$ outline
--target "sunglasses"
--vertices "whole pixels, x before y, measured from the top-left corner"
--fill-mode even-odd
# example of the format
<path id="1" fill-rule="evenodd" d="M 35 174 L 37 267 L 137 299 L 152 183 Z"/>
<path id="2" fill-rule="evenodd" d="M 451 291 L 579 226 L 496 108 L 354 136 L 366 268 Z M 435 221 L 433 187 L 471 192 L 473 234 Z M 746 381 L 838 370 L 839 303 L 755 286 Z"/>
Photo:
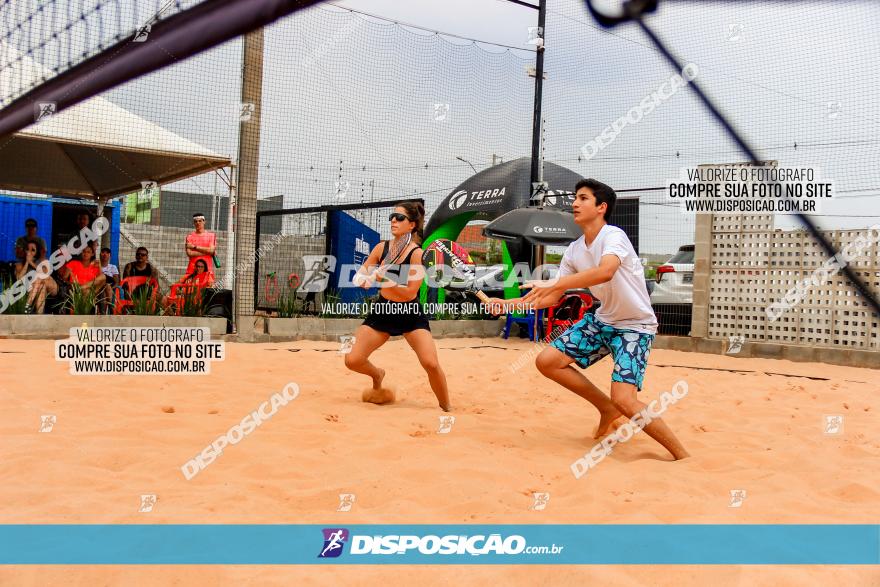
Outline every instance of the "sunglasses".
<path id="1" fill-rule="evenodd" d="M 147 257 L 147 253 L 136 253 L 136 257 Z"/>
<path id="2" fill-rule="evenodd" d="M 413 221 L 409 218 L 409 217 L 401 213 L 398 213 L 394 212 L 396 213 L 391 213 L 389 216 L 389 221 L 394 220 L 401 222 L 405 220 Z"/>

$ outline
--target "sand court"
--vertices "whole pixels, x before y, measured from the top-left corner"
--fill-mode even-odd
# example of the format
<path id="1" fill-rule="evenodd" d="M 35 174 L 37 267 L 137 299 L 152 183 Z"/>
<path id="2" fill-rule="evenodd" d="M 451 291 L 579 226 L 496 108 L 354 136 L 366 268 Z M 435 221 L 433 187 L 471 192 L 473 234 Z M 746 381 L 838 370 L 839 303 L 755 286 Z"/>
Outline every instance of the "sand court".
<path id="1" fill-rule="evenodd" d="M 640 400 L 649 401 L 684 379 L 690 392 L 663 415 L 693 457 L 677 462 L 645 434 L 637 434 L 578 480 L 570 464 L 590 450 L 599 414 L 585 401 L 542 377 L 531 360 L 517 370 L 515 360 L 535 347 L 530 342 L 489 339 L 446 339 L 438 341 L 440 360 L 448 376 L 454 422 L 446 423 L 414 354 L 404 340 L 392 340 L 373 355 L 374 362 L 387 371 L 385 383 L 396 390 L 396 402 L 379 406 L 360 401 L 369 378 L 345 370 L 338 344 L 306 341 L 265 344 L 226 344 L 227 356 L 203 376 L 71 376 L 66 363 L 53 361 L 53 341 L 0 340 L 2 423 L 0 508 L 6 524 L 94 523 L 331 524 L 386 523 L 628 524 L 871 523 L 880 518 L 876 392 L 880 387 L 878 370 L 653 350 Z M 293 381 L 301 391 L 188 480 L 180 468 L 209 445 Z M 575 584 L 587 578 L 617 578 L 616 584 L 637 584 L 645 568 L 570 568 L 557 577 Z M 313 577 L 319 583 L 355 576 L 352 569 L 287 569 L 278 574 L 266 566 L 252 577 Z M 502 575 L 519 584 L 551 577 L 550 567 L 506 569 Z M 875 568 L 847 567 L 828 577 L 850 577 L 853 584 L 869 584 L 878 577 Z M 3 568 L 0 577 L 32 583 L 44 575 L 34 567 Z M 585 373 L 606 393 L 612 365 L 608 357 Z M 107 566 L 79 576 L 123 585 L 125 573 Z M 802 567 L 778 567 L 763 576 L 777 577 L 776 584 L 796 584 Z M 247 583 L 241 568 L 212 567 L 206 576 Z M 758 568 L 727 567 L 720 576 L 742 581 Z M 370 568 L 357 585 L 392 576 L 393 569 Z M 843 415 L 841 433 L 829 434 L 824 428 L 827 415 Z M 432 568 L 406 567 L 405 576 L 421 581 L 436 572 Z M 160 577 L 192 577 L 191 567 L 175 567 Z M 534 493 L 550 493 L 545 509 L 534 510 Z M 488 577 L 489 569 L 456 567 L 458 573 Z M 39 432 L 43 415 L 55 416 L 51 432 Z M 341 494 L 355 495 L 349 511 L 339 511 Z M 151 511 L 141 512 L 142 495 L 156 495 Z M 740 506 L 731 507 L 731 491 L 744 491 Z M 700 575 L 699 567 L 670 567 L 686 574 Z M 145 585 L 161 576 L 144 569 Z M 60 567 L 52 567 L 48 575 L 65 576 Z"/>

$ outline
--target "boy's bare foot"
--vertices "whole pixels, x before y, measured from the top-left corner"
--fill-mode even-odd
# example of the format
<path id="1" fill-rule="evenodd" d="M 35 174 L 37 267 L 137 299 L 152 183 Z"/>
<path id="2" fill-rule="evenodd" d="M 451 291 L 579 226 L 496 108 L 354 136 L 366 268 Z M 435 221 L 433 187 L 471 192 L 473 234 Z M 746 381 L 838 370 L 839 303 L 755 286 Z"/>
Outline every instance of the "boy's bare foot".
<path id="1" fill-rule="evenodd" d="M 379 373 L 378 377 L 373 377 L 373 389 L 377 389 L 377 390 L 381 388 L 381 384 L 384 378 L 385 374 L 385 370 L 381 368 L 378 368 Z"/>
<path id="2" fill-rule="evenodd" d="M 615 431 L 621 426 L 629 420 L 619 412 L 615 410 L 614 412 L 602 412 L 600 416 L 600 421 L 597 427 L 594 437 L 596 439 L 601 438 Z"/>

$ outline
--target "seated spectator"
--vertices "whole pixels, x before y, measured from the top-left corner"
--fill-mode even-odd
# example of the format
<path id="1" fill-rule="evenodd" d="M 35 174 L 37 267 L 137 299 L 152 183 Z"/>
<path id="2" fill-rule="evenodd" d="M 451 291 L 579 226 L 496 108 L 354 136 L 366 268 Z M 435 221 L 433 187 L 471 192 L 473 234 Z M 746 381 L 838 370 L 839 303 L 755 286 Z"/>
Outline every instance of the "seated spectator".
<path id="1" fill-rule="evenodd" d="M 87 243 L 78 258 L 75 258 L 64 265 L 59 271 L 63 278 L 67 279 L 70 283 L 74 283 L 79 285 L 81 289 L 94 291 L 97 295 L 103 293 L 107 281 L 106 277 L 102 272 L 100 264 L 94 257 L 94 248 L 93 243 Z"/>
<path id="2" fill-rule="evenodd" d="M 214 276 L 209 270 L 209 266 L 204 259 L 198 259 L 195 264 L 193 273 L 185 276 L 181 279 L 180 283 L 185 284 L 196 284 L 201 287 L 208 287 L 214 284 Z"/>
<path id="3" fill-rule="evenodd" d="M 144 277 L 158 279 L 158 274 L 154 266 L 148 260 L 148 250 L 144 247 L 138 247 L 136 251 L 136 260 L 128 263 L 124 266 L 122 278 L 133 277 Z"/>
<path id="4" fill-rule="evenodd" d="M 119 279 L 119 272 L 117 266 L 110 263 L 110 259 L 112 253 L 111 249 L 107 247 L 102 247 L 100 254 L 100 262 L 102 273 L 107 277 L 107 285 L 114 288 L 117 284 Z"/>
<path id="5" fill-rule="evenodd" d="M 46 257 L 47 247 L 45 241 L 37 235 L 37 221 L 32 218 L 25 219 L 25 226 L 26 234 L 16 239 L 15 244 L 15 250 L 16 258 L 21 261 L 25 260 L 26 245 L 28 240 L 32 240 L 36 242 L 38 246 L 38 251 L 36 259 L 37 263 Z"/>
<path id="6" fill-rule="evenodd" d="M 38 278 L 30 284 L 25 311 L 26 314 L 37 313 L 41 315 L 44 311 L 46 295 L 56 295 L 58 291 L 58 286 L 53 278 Z M 22 280 L 31 270 L 37 270 L 37 266 L 40 262 L 38 258 L 38 252 L 41 246 L 39 242 L 34 239 L 27 239 L 24 248 L 25 255 L 23 260 L 15 264 L 15 275 L 17 280 Z"/>
<path id="7" fill-rule="evenodd" d="M 214 276 L 208 270 L 208 265 L 204 259 L 198 259 L 195 263 L 194 272 L 184 276 L 175 286 L 194 284 L 199 288 L 210 287 L 214 282 Z M 170 304 L 169 296 L 163 296 L 161 300 L 162 305 L 167 309 Z"/>
<path id="8" fill-rule="evenodd" d="M 81 234 L 83 229 L 87 227 L 91 228 L 92 222 L 91 214 L 85 209 L 81 209 L 77 212 L 76 219 L 76 234 Z M 93 257 L 97 256 L 97 241 L 92 241 L 88 244 L 92 249 Z"/>

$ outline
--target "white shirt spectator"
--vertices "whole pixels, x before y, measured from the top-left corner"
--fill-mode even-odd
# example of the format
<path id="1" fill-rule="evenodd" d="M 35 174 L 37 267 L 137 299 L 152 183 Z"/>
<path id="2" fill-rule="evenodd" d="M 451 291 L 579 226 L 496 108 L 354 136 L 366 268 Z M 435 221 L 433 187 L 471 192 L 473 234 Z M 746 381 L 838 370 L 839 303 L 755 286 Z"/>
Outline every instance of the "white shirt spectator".
<path id="1" fill-rule="evenodd" d="M 109 263 L 106 265 L 101 267 L 102 272 L 107 278 L 112 278 L 118 282 L 119 271 L 116 265 Z"/>

